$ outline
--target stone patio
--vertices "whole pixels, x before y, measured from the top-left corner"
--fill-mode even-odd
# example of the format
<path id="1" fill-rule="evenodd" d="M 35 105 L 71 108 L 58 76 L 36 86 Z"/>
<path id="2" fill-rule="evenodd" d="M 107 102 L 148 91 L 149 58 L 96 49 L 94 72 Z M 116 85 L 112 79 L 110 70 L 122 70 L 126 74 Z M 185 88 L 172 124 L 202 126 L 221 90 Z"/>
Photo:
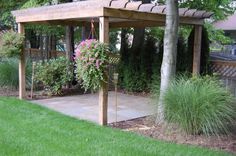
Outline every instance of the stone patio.
<path id="1" fill-rule="evenodd" d="M 57 97 L 49 99 L 38 100 L 34 100 L 33 102 L 38 104 L 49 108 L 67 115 L 81 119 L 87 120 L 98 123 L 98 94 L 83 94 L 85 95 L 81 95 L 62 97 Z M 154 114 L 156 108 L 151 102 L 150 98 L 143 97 L 124 94 L 122 93 L 118 93 L 118 102 L 117 121 L 121 121 L 133 119 L 150 115 Z M 115 92 L 109 92 L 108 109 L 108 123 L 112 123 L 116 121 L 115 96 Z"/>

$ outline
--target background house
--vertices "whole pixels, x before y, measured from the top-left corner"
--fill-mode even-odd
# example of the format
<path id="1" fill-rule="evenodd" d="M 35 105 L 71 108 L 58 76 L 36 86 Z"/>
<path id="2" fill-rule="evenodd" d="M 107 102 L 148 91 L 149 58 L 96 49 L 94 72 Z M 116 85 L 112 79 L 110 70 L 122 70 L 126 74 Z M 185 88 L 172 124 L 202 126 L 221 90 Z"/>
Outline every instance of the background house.
<path id="1" fill-rule="evenodd" d="M 224 31 L 226 36 L 231 37 L 229 38 L 233 39 L 233 43 L 230 45 L 224 45 L 224 47 L 221 52 L 223 52 L 229 54 L 236 55 L 236 11 L 235 13 L 227 18 L 228 19 L 218 21 L 214 23 L 213 24 L 216 29 L 220 29 Z M 233 1 L 231 5 L 236 8 L 236 1 Z"/>

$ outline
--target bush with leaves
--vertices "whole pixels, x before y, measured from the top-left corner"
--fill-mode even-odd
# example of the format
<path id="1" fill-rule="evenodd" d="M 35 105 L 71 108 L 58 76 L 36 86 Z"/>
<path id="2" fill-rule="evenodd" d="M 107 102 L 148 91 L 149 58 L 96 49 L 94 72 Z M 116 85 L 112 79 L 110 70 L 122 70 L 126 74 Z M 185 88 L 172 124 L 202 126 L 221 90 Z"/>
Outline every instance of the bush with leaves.
<path id="1" fill-rule="evenodd" d="M 67 85 L 73 78 L 72 65 L 65 57 L 60 57 L 56 59 L 52 59 L 46 62 L 41 61 L 35 64 L 35 79 L 37 82 L 41 82 L 44 86 L 46 91 L 47 90 L 48 90 L 50 94 L 57 95 L 62 93 L 62 90 L 63 86 Z"/>
<path id="2" fill-rule="evenodd" d="M 109 61 L 109 48 L 107 44 L 101 43 L 96 40 L 92 39 L 90 40 L 86 40 L 81 42 L 75 51 L 75 57 L 77 68 L 77 78 L 82 81 L 81 83 L 83 88 L 86 90 L 90 89 L 95 91 L 99 89 L 101 87 L 102 83 L 103 82 L 107 81 L 105 77 L 107 75 L 104 73 L 107 66 L 107 65 Z"/>
<path id="3" fill-rule="evenodd" d="M 121 87 L 127 91 L 132 92 L 136 92 L 149 91 L 150 89 L 150 85 L 152 80 L 152 76 L 154 72 L 154 71 L 158 70 L 157 57 L 157 44 L 156 46 L 157 40 L 153 37 L 151 33 L 147 31 L 145 35 L 145 39 L 143 45 L 143 47 L 136 52 L 132 51 L 132 48 L 128 48 L 127 41 L 122 41 L 124 42 L 123 44 L 124 48 L 121 52 L 121 60 L 119 66 L 120 81 Z"/>
<path id="4" fill-rule="evenodd" d="M 17 89 L 19 85 L 19 60 L 16 58 L 2 58 L 4 59 L 0 60 L 0 87 L 5 87 L 13 89 Z M 31 63 L 32 62 L 28 61 L 26 63 L 26 81 L 27 87 L 30 87 L 31 83 Z"/>
<path id="5" fill-rule="evenodd" d="M 20 54 L 24 44 L 24 37 L 23 35 L 13 31 L 9 31 L 9 32 L 4 33 L 2 36 L 0 43 L 1 43 L 0 46 L 0 56 L 7 57 L 18 57 Z"/>
<path id="6" fill-rule="evenodd" d="M 228 133 L 229 131 L 228 126 L 233 123 L 236 115 L 234 100 L 232 96 L 220 83 L 217 79 L 209 76 L 203 77 L 195 77 L 190 79 L 182 77 L 173 82 L 168 89 L 164 97 L 165 107 L 165 117 L 168 122 L 175 123 L 179 125 L 186 133 L 195 135 L 199 134 L 214 135 L 218 135 L 221 133 Z"/>

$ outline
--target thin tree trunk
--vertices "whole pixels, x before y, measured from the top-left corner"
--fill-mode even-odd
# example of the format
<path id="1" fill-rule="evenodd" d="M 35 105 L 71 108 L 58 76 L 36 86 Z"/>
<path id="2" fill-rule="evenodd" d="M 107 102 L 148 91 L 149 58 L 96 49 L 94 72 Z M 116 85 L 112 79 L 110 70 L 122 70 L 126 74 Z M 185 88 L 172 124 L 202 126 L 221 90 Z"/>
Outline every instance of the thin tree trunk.
<path id="1" fill-rule="evenodd" d="M 163 59 L 161 69 L 161 80 L 160 93 L 158 105 L 158 112 L 157 123 L 160 124 L 164 122 L 164 100 L 164 95 L 170 83 L 171 79 L 175 76 L 176 68 L 176 60 L 177 50 L 178 30 L 178 23 L 179 19 L 178 12 L 178 0 L 166 0 L 166 7 L 167 5 L 166 12 L 166 23 L 164 41 L 164 48 Z"/>
<path id="2" fill-rule="evenodd" d="M 121 29 L 121 43 L 120 50 L 121 58 L 121 62 L 125 63 L 123 64 L 126 65 L 127 65 L 129 61 L 128 46 L 128 35 L 127 37 L 128 30 L 126 29 Z"/>
<path id="3" fill-rule="evenodd" d="M 72 26 L 66 26 L 66 37 L 65 35 L 66 39 L 66 55 L 69 61 L 70 60 L 71 62 L 73 55 L 74 48 L 73 45 L 74 45 L 73 42 L 74 42 L 73 39 L 73 35 L 74 31 Z"/>
<path id="4" fill-rule="evenodd" d="M 66 56 L 68 60 L 68 61 L 72 61 L 73 60 L 74 48 L 74 42 L 73 44 L 74 40 L 74 28 L 71 26 L 66 26 L 66 37 L 65 35 L 66 39 Z M 71 87 L 71 83 L 69 82 L 66 87 L 67 89 Z M 67 67 L 69 71 L 70 70 L 71 70 L 69 66 Z"/>
<path id="5" fill-rule="evenodd" d="M 49 35 L 46 35 L 45 38 L 45 44 L 44 42 L 45 46 L 45 57 L 47 61 L 49 58 Z"/>
<path id="6" fill-rule="evenodd" d="M 43 44 L 44 42 L 43 43 L 44 38 L 43 40 L 43 35 L 44 34 L 40 33 L 39 44 L 40 54 L 40 58 L 41 56 L 40 60 L 44 60 L 44 54 L 43 53 L 44 49 L 43 46 L 44 48 Z"/>
<path id="7" fill-rule="evenodd" d="M 129 61 L 135 66 L 139 65 L 140 63 L 141 52 L 143 48 L 144 45 L 145 27 L 141 28 L 134 28 L 133 40 L 131 50 L 130 59 Z M 149 3 L 151 3 L 151 0 L 142 0 L 143 5 L 144 4 Z M 141 1 L 139 0 L 132 0 L 135 1 Z"/>

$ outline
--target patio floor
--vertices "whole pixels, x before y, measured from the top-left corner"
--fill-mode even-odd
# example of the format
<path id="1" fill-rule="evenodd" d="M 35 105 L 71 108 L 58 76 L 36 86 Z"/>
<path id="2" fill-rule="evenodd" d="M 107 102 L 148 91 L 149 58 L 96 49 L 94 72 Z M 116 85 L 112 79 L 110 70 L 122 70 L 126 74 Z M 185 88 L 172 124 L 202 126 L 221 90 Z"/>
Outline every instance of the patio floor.
<path id="1" fill-rule="evenodd" d="M 38 100 L 34 100 L 33 102 L 46 107 L 70 116 L 98 123 L 98 94 L 83 94 L 85 95 L 80 95 L 63 97 L 59 97 L 48 99 Z M 121 121 L 133 119 L 150 115 L 154 114 L 156 108 L 151 102 L 150 98 L 143 97 L 124 94 L 122 93 L 118 93 L 118 102 L 117 121 Z M 115 92 L 109 92 L 108 103 L 108 123 L 112 123 L 116 121 L 115 102 Z"/>

